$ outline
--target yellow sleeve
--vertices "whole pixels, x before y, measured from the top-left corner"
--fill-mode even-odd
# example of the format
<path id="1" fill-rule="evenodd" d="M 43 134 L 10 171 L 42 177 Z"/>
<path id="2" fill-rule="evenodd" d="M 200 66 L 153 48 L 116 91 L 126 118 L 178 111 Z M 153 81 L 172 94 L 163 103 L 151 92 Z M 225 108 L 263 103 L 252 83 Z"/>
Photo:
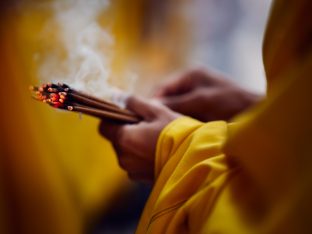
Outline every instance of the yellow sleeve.
<path id="1" fill-rule="evenodd" d="M 155 178 L 159 178 L 158 177 L 162 169 L 170 157 L 179 147 L 184 140 L 204 124 L 199 121 L 186 117 L 182 117 L 168 125 L 164 128 L 160 135 L 157 143 L 155 163 Z"/>
<path id="2" fill-rule="evenodd" d="M 206 124 L 187 117 L 182 117 L 169 124 L 162 132 L 158 140 L 155 163 L 155 168 L 156 182 L 150 197 L 144 211 L 138 228 L 137 233 L 144 233 L 147 231 L 150 233 L 163 233 L 169 230 L 176 230 L 176 228 L 184 228 L 178 221 L 170 222 L 179 216 L 178 220 L 183 220 L 183 215 L 177 215 L 179 210 L 206 185 L 211 184 L 228 169 L 225 157 L 222 151 L 222 145 L 226 138 L 227 130 L 227 123 L 221 121 L 211 122 Z"/>

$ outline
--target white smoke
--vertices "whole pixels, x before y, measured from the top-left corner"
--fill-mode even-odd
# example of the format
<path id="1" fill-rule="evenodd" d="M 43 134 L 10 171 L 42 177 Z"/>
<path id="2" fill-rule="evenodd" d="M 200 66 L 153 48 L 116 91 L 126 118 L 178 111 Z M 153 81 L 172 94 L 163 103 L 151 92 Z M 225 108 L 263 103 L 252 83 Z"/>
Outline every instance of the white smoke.
<path id="1" fill-rule="evenodd" d="M 55 0 L 52 5 L 53 11 L 53 17 L 47 25 L 43 33 L 50 33 L 49 30 L 57 30 L 58 46 L 61 48 L 49 48 L 49 51 L 41 58 L 39 72 L 39 76 L 42 81 L 63 82 L 68 84 L 78 90 L 84 91 L 100 97 L 107 98 L 111 97 L 115 89 L 109 83 L 109 79 L 111 75 L 111 69 L 112 65 L 114 40 L 109 30 L 103 28 L 98 21 L 99 15 L 109 7 L 109 0 L 72 0 L 60 1 Z"/>

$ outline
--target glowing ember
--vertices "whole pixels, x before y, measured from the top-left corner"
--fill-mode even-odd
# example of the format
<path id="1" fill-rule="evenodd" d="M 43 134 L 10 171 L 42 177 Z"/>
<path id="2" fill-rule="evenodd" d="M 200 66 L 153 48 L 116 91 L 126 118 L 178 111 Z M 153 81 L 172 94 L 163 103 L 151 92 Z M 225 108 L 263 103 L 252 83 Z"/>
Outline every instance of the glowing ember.
<path id="1" fill-rule="evenodd" d="M 38 100 L 48 104 L 56 108 L 67 109 L 68 104 L 67 101 L 67 93 L 71 91 L 68 85 L 60 83 L 56 84 L 50 83 L 46 84 L 44 84 L 39 87 L 34 86 L 30 86 L 30 90 L 34 92 L 35 95 L 33 97 Z"/>

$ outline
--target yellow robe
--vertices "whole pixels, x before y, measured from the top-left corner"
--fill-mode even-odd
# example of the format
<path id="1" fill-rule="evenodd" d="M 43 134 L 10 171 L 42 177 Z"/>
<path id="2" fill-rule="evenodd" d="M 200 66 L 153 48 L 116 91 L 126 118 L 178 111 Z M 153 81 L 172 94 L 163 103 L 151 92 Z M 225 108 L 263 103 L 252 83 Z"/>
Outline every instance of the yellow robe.
<path id="1" fill-rule="evenodd" d="M 264 61 L 268 85 L 267 98 L 252 110 L 238 117 L 231 124 L 221 121 L 202 123 L 187 117 L 180 118 L 172 122 L 162 131 L 157 144 L 155 168 L 156 183 L 142 215 L 138 228 L 136 233 L 305 233 L 309 233 L 312 214 L 312 148 L 312 41 L 312 2 L 308 0 L 276 0 L 273 4 L 264 44 Z"/>

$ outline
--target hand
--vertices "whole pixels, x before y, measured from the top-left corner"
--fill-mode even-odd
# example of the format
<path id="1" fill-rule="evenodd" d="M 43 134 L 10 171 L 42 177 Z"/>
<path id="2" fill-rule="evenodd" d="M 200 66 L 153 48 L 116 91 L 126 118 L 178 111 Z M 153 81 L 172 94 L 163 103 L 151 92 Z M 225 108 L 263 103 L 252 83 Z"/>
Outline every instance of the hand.
<path id="1" fill-rule="evenodd" d="M 180 115 L 170 110 L 159 102 L 153 101 L 144 101 L 136 97 L 130 97 L 127 101 L 127 108 L 142 117 L 144 120 L 136 124 L 127 124 L 123 125 L 110 123 L 106 121 L 102 121 L 99 127 L 99 130 L 102 135 L 110 140 L 117 154 L 120 167 L 124 169 L 128 172 L 128 175 L 131 179 L 146 182 L 153 182 L 154 178 L 154 166 L 156 146 L 159 135 L 164 127 L 173 120 L 180 116 Z"/>
<path id="2" fill-rule="evenodd" d="M 210 71 L 206 71 L 202 69 L 196 69 L 170 79 L 160 86 L 156 92 L 155 97 L 161 99 L 159 100 L 171 109 L 178 112 L 192 117 L 205 122 L 213 120 L 228 120 L 239 113 L 258 102 L 260 98 L 260 96 L 253 94 L 239 87 L 225 78 L 221 75 Z"/>

